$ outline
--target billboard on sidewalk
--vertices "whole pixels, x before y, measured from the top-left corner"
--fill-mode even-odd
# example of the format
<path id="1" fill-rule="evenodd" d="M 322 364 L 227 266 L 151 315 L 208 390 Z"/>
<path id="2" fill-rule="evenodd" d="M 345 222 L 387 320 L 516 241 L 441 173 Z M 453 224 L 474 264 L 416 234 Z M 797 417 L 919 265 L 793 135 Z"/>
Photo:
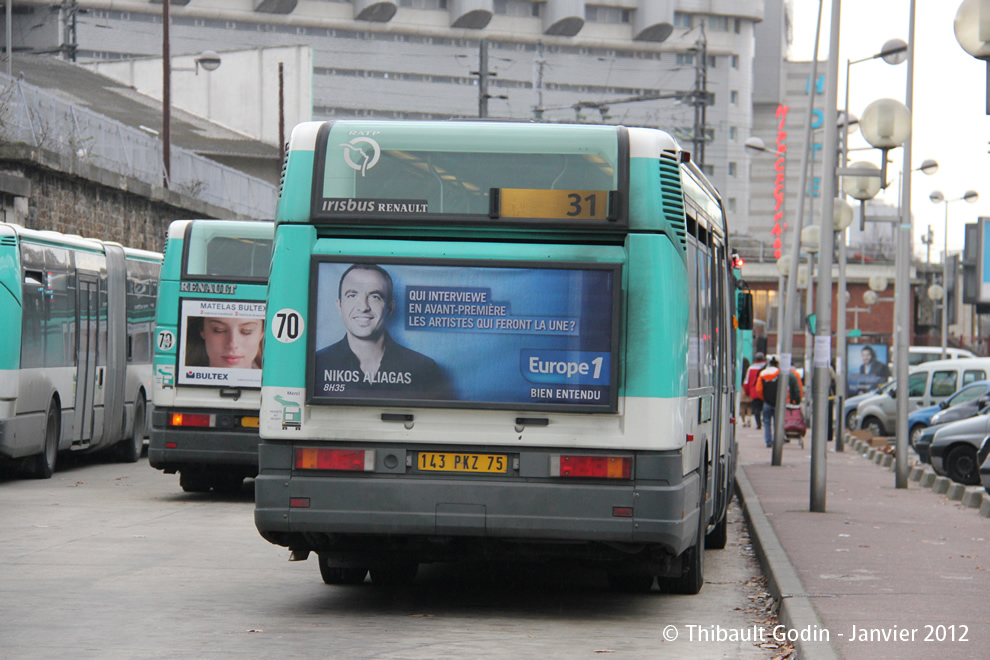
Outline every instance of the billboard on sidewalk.
<path id="1" fill-rule="evenodd" d="M 846 397 L 854 396 L 874 390 L 890 378 L 890 371 L 888 365 L 888 347 L 884 344 L 848 344 L 846 357 L 848 368 L 847 388 Z"/>

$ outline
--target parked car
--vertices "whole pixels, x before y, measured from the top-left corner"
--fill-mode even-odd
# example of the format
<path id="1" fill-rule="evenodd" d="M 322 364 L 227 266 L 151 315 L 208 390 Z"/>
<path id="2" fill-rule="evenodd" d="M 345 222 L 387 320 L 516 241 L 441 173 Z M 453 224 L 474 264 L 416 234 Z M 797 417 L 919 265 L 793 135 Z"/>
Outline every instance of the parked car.
<path id="1" fill-rule="evenodd" d="M 908 384 L 909 404 L 912 410 L 934 405 L 947 398 L 956 392 L 958 388 L 974 382 L 985 380 L 990 372 L 990 358 L 961 358 L 957 359 L 931 361 L 912 368 L 909 373 Z M 857 421 L 859 428 L 868 430 L 874 435 L 888 435 L 895 430 L 897 409 L 896 400 L 896 387 L 892 387 L 883 394 L 873 396 L 861 402 L 857 408 Z"/>
<path id="2" fill-rule="evenodd" d="M 879 394 L 883 394 L 893 387 L 896 381 L 892 380 L 867 393 L 855 395 L 846 399 L 843 405 L 843 418 L 846 429 L 851 430 L 855 430 L 859 428 L 857 424 L 857 408 L 860 403 L 866 399 Z"/>
<path id="3" fill-rule="evenodd" d="M 918 346 L 910 346 L 908 358 L 909 362 L 909 366 L 916 366 L 927 362 L 941 359 L 942 352 L 940 347 Z M 971 352 L 965 349 L 946 347 L 947 359 L 971 358 L 977 356 Z"/>
<path id="4" fill-rule="evenodd" d="M 982 484 L 987 492 L 990 493 L 990 460 L 987 460 L 990 455 L 990 434 L 984 440 L 978 453 L 977 459 L 980 466 L 980 477 Z"/>
<path id="5" fill-rule="evenodd" d="M 939 404 L 943 409 L 931 418 L 931 425 L 937 425 L 968 418 L 979 413 L 990 404 L 990 381 L 979 381 L 960 390 L 951 397 L 943 401 Z"/>
<path id="6" fill-rule="evenodd" d="M 910 442 L 912 446 L 923 431 L 930 426 L 942 424 L 967 418 L 976 414 L 984 407 L 990 403 L 990 381 L 978 381 L 964 387 L 948 398 L 935 405 L 913 411 L 908 415 L 908 425 Z"/>
<path id="7" fill-rule="evenodd" d="M 924 444 L 928 434 L 934 431 L 927 449 L 930 462 L 935 472 L 948 477 L 954 481 L 968 485 L 976 485 L 980 483 L 978 458 L 978 452 L 984 440 L 990 433 L 990 408 L 985 413 L 970 418 L 933 427 L 925 431 L 919 439 L 919 446 Z"/>

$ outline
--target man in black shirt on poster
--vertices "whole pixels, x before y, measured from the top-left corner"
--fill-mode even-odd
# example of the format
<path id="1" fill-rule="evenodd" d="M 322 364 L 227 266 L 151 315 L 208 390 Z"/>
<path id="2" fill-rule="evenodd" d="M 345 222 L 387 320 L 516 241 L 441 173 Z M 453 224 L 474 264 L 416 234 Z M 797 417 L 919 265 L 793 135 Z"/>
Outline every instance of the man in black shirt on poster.
<path id="1" fill-rule="evenodd" d="M 449 380 L 443 370 L 430 358 L 396 343 L 385 328 L 385 323 L 395 310 L 392 278 L 382 267 L 370 264 L 353 264 L 343 274 L 339 282 L 337 306 L 347 333 L 341 340 L 317 352 L 315 364 L 316 395 L 346 397 L 380 396 L 384 398 L 450 400 L 452 396 Z"/>

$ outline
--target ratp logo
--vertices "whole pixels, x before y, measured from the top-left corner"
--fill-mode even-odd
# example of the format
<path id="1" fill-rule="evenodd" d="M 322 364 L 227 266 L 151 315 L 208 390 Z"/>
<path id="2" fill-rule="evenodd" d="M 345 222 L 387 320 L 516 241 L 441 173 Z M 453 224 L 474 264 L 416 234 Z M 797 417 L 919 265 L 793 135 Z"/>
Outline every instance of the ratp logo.
<path id="1" fill-rule="evenodd" d="M 365 176 L 366 171 L 376 165 L 379 160 L 381 152 L 380 147 L 376 141 L 370 138 L 364 137 L 356 137 L 349 142 L 338 145 L 344 148 L 344 159 L 346 164 L 351 168 L 361 172 L 362 177 Z M 370 149 L 370 155 L 365 149 Z M 368 146 L 363 148 L 362 144 Z"/>

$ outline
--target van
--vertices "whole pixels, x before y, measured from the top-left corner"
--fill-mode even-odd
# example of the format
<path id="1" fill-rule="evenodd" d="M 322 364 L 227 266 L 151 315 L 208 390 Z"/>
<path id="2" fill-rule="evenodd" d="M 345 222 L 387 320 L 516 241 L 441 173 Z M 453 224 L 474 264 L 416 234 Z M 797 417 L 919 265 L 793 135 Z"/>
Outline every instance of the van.
<path id="1" fill-rule="evenodd" d="M 940 347 L 924 346 L 910 346 L 908 359 L 909 361 L 909 366 L 913 367 L 928 362 L 942 359 L 942 352 Z M 972 358 L 977 356 L 966 349 L 946 347 L 946 359 Z"/>
<path id="2" fill-rule="evenodd" d="M 986 379 L 990 371 L 990 358 L 959 358 L 924 362 L 910 369 L 908 382 L 909 412 L 921 408 L 935 405 L 952 395 L 960 388 L 971 383 Z M 896 386 L 883 393 L 870 397 L 862 401 L 857 408 L 857 424 L 860 429 L 868 430 L 875 435 L 883 436 L 892 435 L 896 428 L 896 394 L 897 390 Z"/>

